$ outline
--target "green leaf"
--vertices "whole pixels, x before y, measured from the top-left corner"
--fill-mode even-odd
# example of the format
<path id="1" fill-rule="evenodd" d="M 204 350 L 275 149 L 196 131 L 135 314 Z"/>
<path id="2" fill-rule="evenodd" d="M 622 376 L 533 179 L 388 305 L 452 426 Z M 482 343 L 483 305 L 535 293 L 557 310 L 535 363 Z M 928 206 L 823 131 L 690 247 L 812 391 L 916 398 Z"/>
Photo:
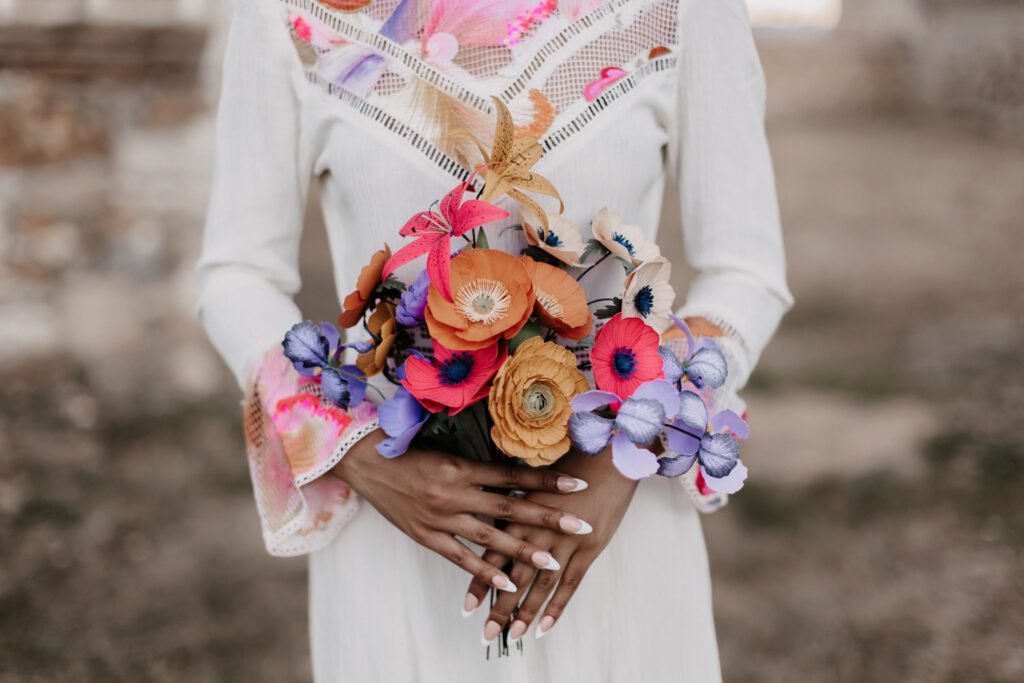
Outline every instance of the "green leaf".
<path id="1" fill-rule="evenodd" d="M 391 300 L 400 298 L 401 294 L 406 288 L 406 284 L 398 279 L 393 273 L 388 278 L 377 286 L 376 293 L 380 298 L 387 300 Z"/>
<path id="2" fill-rule="evenodd" d="M 544 335 L 544 327 L 534 320 L 531 320 L 509 341 L 509 350 L 510 354 L 514 354 L 515 352 L 522 343 L 531 338 Z"/>
<path id="3" fill-rule="evenodd" d="M 477 229 L 475 241 L 475 248 L 485 249 L 489 249 L 489 243 L 486 232 L 483 227 Z"/>
<path id="4" fill-rule="evenodd" d="M 584 263 L 588 261 L 590 257 L 596 254 L 604 255 L 610 253 L 610 252 L 602 243 L 595 239 L 592 239 L 588 241 L 586 246 L 580 257 L 580 263 Z"/>
<path id="5" fill-rule="evenodd" d="M 556 267 L 564 268 L 565 264 L 536 245 L 531 245 L 522 250 L 522 254 L 529 257 L 535 261 Z"/>
<path id="6" fill-rule="evenodd" d="M 622 308 L 622 299 L 616 296 L 611 304 L 609 304 L 596 311 L 594 314 L 597 319 L 605 320 L 610 318 L 621 312 Z"/>

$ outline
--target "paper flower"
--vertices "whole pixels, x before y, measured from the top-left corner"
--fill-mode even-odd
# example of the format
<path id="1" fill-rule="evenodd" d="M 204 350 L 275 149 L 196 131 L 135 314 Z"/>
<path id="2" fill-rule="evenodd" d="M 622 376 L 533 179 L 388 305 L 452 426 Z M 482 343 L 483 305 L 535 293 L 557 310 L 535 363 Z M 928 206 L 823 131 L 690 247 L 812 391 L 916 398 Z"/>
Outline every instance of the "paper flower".
<path id="1" fill-rule="evenodd" d="M 428 273 L 425 269 L 420 274 L 406 290 L 401 293 L 400 300 L 395 316 L 398 323 L 405 327 L 416 327 L 424 322 L 424 312 L 427 302 L 427 296 L 430 282 Z"/>
<path id="2" fill-rule="evenodd" d="M 405 454 L 411 442 L 429 418 L 430 414 L 408 390 L 399 386 L 393 397 L 381 403 L 377 410 L 378 418 L 381 428 L 389 437 L 377 444 L 378 452 L 389 459 Z"/>
<path id="3" fill-rule="evenodd" d="M 629 74 L 620 67 L 607 67 L 601 70 L 599 78 L 587 84 L 584 89 L 584 97 L 585 101 L 590 102 L 598 98 L 601 94 L 615 83 Z"/>
<path id="4" fill-rule="evenodd" d="M 498 448 L 508 455 L 520 458 L 528 465 L 538 467 L 552 464 L 568 452 L 571 445 L 567 429 L 567 422 L 572 412 L 570 401 L 589 387 L 586 377 L 577 369 L 575 355 L 570 351 L 552 342 L 545 342 L 539 337 L 532 337 L 520 345 L 516 352 L 498 371 L 491 389 L 488 404 L 493 423 L 491 436 Z"/>
<path id="5" fill-rule="evenodd" d="M 342 313 L 338 316 L 338 324 L 343 328 L 351 328 L 358 324 L 362 317 L 372 295 L 373 291 L 382 280 L 385 263 L 391 258 L 391 250 L 386 244 L 384 249 L 374 253 L 368 265 L 362 268 L 357 281 L 356 288 L 343 301 Z"/>
<path id="6" fill-rule="evenodd" d="M 461 236 L 475 228 L 508 217 L 508 212 L 487 202 L 473 199 L 463 201 L 463 196 L 468 186 L 462 182 L 441 200 L 438 211 L 428 211 L 415 214 L 399 232 L 406 237 L 417 237 L 415 241 L 404 246 L 389 259 L 382 270 L 385 278 L 400 267 L 424 254 L 428 254 L 427 266 L 430 282 L 448 302 L 452 300 L 450 264 L 451 260 L 451 238 Z"/>
<path id="7" fill-rule="evenodd" d="M 643 383 L 663 377 L 663 363 L 659 350 L 659 336 L 657 332 L 638 318 L 624 318 L 620 314 L 611 318 L 597 334 L 590 356 L 595 382 L 599 390 L 612 392 L 627 398 Z"/>
<path id="8" fill-rule="evenodd" d="M 591 391 L 579 395 L 571 402 L 575 412 L 569 420 L 569 429 L 573 444 L 586 454 L 597 455 L 611 442 L 613 463 L 624 476 L 633 479 L 646 478 L 658 472 L 660 463 L 653 452 L 643 447 L 653 442 L 663 430 L 668 417 L 678 414 L 680 407 L 679 394 L 670 382 L 663 380 L 653 380 L 640 385 L 629 398 L 611 392 Z M 602 407 L 620 404 L 614 418 L 609 418 L 590 412 Z"/>
<path id="9" fill-rule="evenodd" d="M 477 350 L 492 346 L 501 339 L 508 340 L 515 336 L 528 321 L 534 307 L 535 295 L 531 279 L 520 258 L 500 251 L 487 249 L 467 249 L 451 261 L 451 286 L 455 296 L 451 299 L 445 298 L 433 281 L 429 290 L 425 318 L 430 335 L 446 347 L 457 350 Z"/>
<path id="10" fill-rule="evenodd" d="M 380 302 L 367 322 L 367 329 L 372 338 L 371 347 L 357 357 L 356 366 L 368 377 L 379 374 L 384 368 L 390 351 L 397 337 L 395 314 L 395 305 L 389 302 Z"/>
<path id="11" fill-rule="evenodd" d="M 624 224 L 621 215 L 604 207 L 595 216 L 592 227 L 593 237 L 597 240 L 615 256 L 634 265 L 639 265 L 644 262 L 653 260 L 661 256 L 658 246 L 647 238 L 640 227 Z"/>
<path id="12" fill-rule="evenodd" d="M 657 330 L 662 330 L 667 326 L 676 294 L 671 284 L 671 265 L 666 259 L 659 257 L 642 264 L 626 277 L 625 290 L 622 299 L 622 313 L 624 317 L 638 317 Z"/>
<path id="13" fill-rule="evenodd" d="M 433 339 L 434 358 L 433 362 L 415 355 L 408 358 L 405 363 L 406 376 L 401 383 L 429 412 L 435 413 L 447 408 L 454 415 L 487 396 L 490 388 L 489 383 L 508 356 L 504 344 L 494 344 L 481 350 L 452 350 Z"/>
<path id="14" fill-rule="evenodd" d="M 666 378 L 677 385 L 686 379 L 699 389 L 709 388 L 716 389 L 723 386 L 728 375 L 728 366 L 725 356 L 715 342 L 709 339 L 696 340 L 686 323 L 674 316 L 670 316 L 677 328 L 684 333 L 686 340 L 685 348 L 680 348 L 679 340 L 673 340 L 660 348 L 664 363 L 663 367 Z"/>
<path id="15" fill-rule="evenodd" d="M 710 421 L 706 404 L 695 392 L 686 391 L 680 394 L 680 410 L 665 433 L 668 448 L 678 455 L 662 458 L 659 462 L 659 474 L 669 477 L 677 477 L 687 472 L 696 463 L 700 464 L 700 471 L 709 489 L 717 492 L 731 494 L 741 489 L 747 475 L 747 470 L 740 460 L 737 438 L 746 439 L 749 435 L 749 427 L 741 417 L 728 410 L 719 411 Z"/>
<path id="16" fill-rule="evenodd" d="M 364 401 L 366 388 L 365 375 L 354 365 L 339 365 L 342 351 L 347 346 L 340 344 L 340 334 L 335 327 L 327 323 L 317 324 L 311 321 L 304 321 L 293 326 L 286 335 L 282 345 L 284 354 L 299 374 L 317 379 L 328 400 L 340 407 L 345 408 Z"/>
<path id="17" fill-rule="evenodd" d="M 541 249 L 566 265 L 573 266 L 579 265 L 580 259 L 584 249 L 584 244 L 580 230 L 575 224 L 558 215 L 546 214 L 547 229 L 536 219 L 537 227 L 528 221 L 524 221 L 523 228 L 528 243 Z"/>
<path id="18" fill-rule="evenodd" d="M 586 294 L 578 282 L 564 271 L 553 266 L 535 261 L 527 256 L 522 258 L 532 281 L 536 296 L 535 312 L 543 325 L 565 338 L 578 341 L 592 333 L 593 322 L 588 305 Z"/>
<path id="19" fill-rule="evenodd" d="M 530 191 L 558 199 L 561 212 L 564 208 L 559 193 L 549 180 L 531 170 L 543 155 L 543 150 L 536 139 L 528 137 L 516 138 L 514 122 L 507 106 L 501 99 L 493 96 L 496 112 L 496 125 L 492 148 L 489 154 L 477 143 L 484 158 L 485 176 L 485 187 L 481 198 L 485 201 L 492 201 L 507 194 L 512 200 L 522 205 L 540 221 L 544 230 L 548 229 L 547 214 L 539 204 L 523 192 Z"/>

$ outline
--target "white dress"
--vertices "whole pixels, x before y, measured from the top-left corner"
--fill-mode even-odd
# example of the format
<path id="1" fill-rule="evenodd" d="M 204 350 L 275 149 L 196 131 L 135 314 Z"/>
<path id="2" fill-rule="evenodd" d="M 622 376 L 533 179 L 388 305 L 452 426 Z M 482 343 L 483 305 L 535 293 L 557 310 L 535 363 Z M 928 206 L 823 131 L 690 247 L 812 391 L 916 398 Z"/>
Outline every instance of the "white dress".
<path id="1" fill-rule="evenodd" d="M 338 12 L 315 0 L 237 0 L 226 51 L 213 192 L 200 268 L 203 325 L 241 384 L 301 315 L 292 298 L 299 288 L 298 247 L 310 181 L 319 180 L 339 299 L 350 290 L 361 268 L 386 239 L 394 249 L 404 244 L 397 231 L 413 213 L 426 210 L 466 175 L 444 146 L 440 117 L 424 115 L 427 99 L 412 93 L 425 83 L 462 107 L 461 121 L 476 131 L 494 124 L 490 95 L 501 95 L 520 123 L 535 123 L 546 154 L 534 169 L 554 182 L 565 202 L 565 216 L 588 233 L 592 215 L 607 205 L 655 238 L 666 182 L 680 187 L 687 261 L 700 273 L 683 299 L 681 315 L 708 317 L 729 332 L 732 385 L 740 387 L 790 304 L 771 163 L 763 128 L 764 82 L 742 0 L 579 0 L 555 2 L 456 0 L 419 3 L 456 13 L 428 46 L 424 35 L 397 37 L 385 23 L 397 0 L 377 0 L 361 11 Z M 479 642 L 486 609 L 465 620 L 459 615 L 468 580 L 461 570 L 407 538 L 367 504 L 357 511 L 353 495 L 335 521 L 286 551 L 310 553 L 310 625 L 316 681 L 646 681 L 720 681 L 707 562 L 698 513 L 678 480 L 644 480 L 615 538 L 591 568 L 563 618 L 544 640 L 524 639 L 524 652 L 487 660 Z M 468 8 L 512 6 L 541 13 L 498 49 L 475 45 L 482 21 Z M 610 296 L 621 286 L 622 269 L 609 261 L 589 279 L 588 296 Z M 339 85 L 340 74 L 368 53 L 371 79 Z M 488 228 L 492 248 L 516 249 L 522 233 Z M 507 223 L 519 222 L 515 205 L 501 201 L 513 214 Z"/>

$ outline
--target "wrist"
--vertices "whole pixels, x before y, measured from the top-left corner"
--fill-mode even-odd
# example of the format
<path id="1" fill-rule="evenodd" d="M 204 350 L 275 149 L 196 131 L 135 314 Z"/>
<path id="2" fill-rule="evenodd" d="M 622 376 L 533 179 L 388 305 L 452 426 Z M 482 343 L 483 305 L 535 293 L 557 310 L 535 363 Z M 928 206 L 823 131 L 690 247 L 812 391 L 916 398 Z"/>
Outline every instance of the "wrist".
<path id="1" fill-rule="evenodd" d="M 332 468 L 332 473 L 356 488 L 356 483 L 367 468 L 383 458 L 377 450 L 376 446 L 388 436 L 379 427 L 354 444 L 340 461 Z"/>

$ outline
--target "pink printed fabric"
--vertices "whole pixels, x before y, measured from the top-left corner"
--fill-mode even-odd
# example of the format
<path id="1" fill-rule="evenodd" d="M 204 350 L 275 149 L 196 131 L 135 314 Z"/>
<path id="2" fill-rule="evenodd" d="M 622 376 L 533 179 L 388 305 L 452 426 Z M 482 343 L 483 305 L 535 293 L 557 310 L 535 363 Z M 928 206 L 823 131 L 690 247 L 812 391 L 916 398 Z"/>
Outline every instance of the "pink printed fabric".
<path id="1" fill-rule="evenodd" d="M 297 373 L 278 347 L 265 354 L 263 361 L 250 376 L 244 403 L 244 425 L 247 455 L 265 544 L 271 556 L 293 556 L 313 552 L 329 544 L 358 509 L 357 498 L 346 483 L 330 472 L 355 443 L 378 427 L 376 407 L 368 402 L 347 411 L 337 408 L 325 399 L 318 383 Z"/>

